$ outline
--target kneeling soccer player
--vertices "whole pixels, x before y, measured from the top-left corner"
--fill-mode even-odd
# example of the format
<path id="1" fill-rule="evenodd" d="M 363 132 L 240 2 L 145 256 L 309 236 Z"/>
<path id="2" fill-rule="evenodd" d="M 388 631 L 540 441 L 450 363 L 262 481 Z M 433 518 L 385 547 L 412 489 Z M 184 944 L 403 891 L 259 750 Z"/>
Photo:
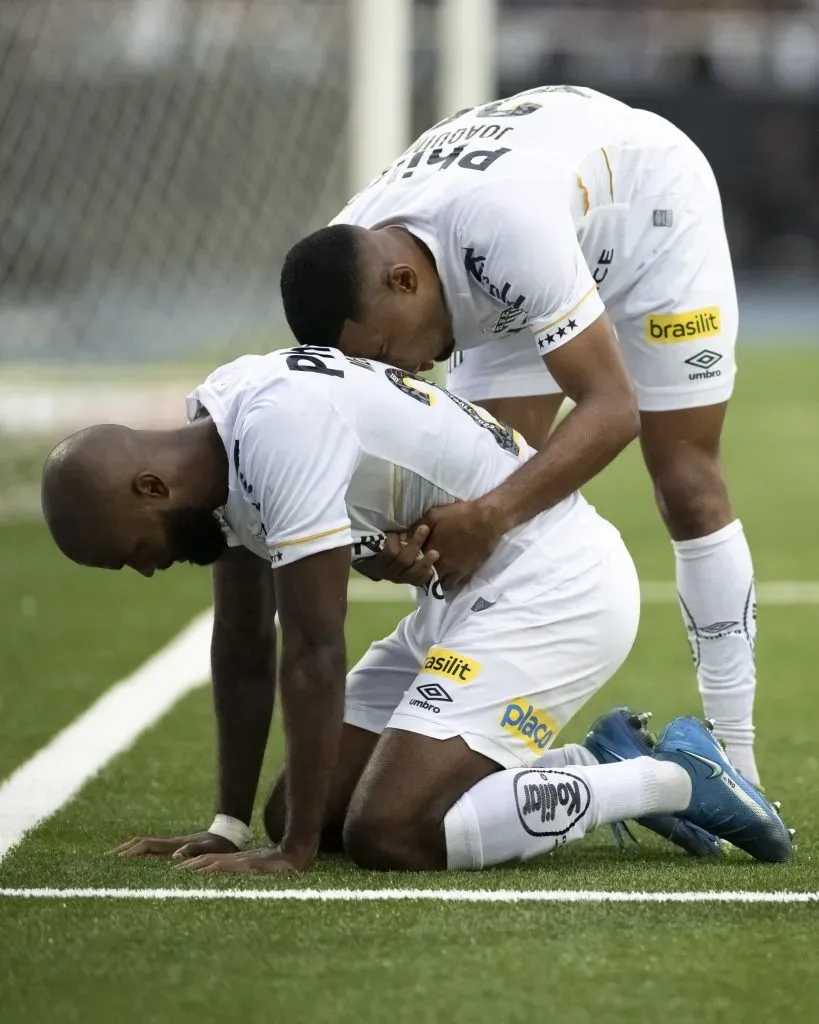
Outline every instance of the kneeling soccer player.
<path id="1" fill-rule="evenodd" d="M 136 431 L 114 426 L 90 427 L 60 444 L 46 461 L 42 508 L 62 552 L 81 564 L 117 569 L 129 566 L 147 576 L 180 560 L 214 565 L 213 677 L 220 746 L 219 814 L 208 832 L 170 840 L 131 840 L 122 852 L 176 852 L 198 869 L 287 871 L 309 867 L 322 843 L 339 842 L 362 867 L 405 869 L 480 867 L 533 857 L 583 836 L 590 828 L 632 817 L 680 815 L 674 824 L 685 834 L 723 836 L 763 861 L 788 858 L 791 838 L 772 806 L 735 772 L 708 731 L 690 718 L 672 722 L 654 750 L 625 713 L 607 717 L 584 745 L 550 751 L 556 733 L 622 664 L 634 641 L 639 615 L 639 589 L 634 565 L 617 531 L 576 493 L 507 534 L 477 577 L 445 596 L 433 586 L 390 637 L 375 643 L 347 680 L 344 630 L 350 555 L 387 531 L 404 531 L 432 505 L 474 498 L 494 487 L 534 453 L 521 437 L 477 408 L 412 374 L 321 347 L 243 357 L 215 372 L 189 398 L 189 426 L 169 431 Z M 275 846 L 243 852 L 272 711 L 275 644 L 272 619 L 275 607 L 282 628 L 281 691 L 287 751 L 286 772 L 267 803 L 266 826 Z"/>

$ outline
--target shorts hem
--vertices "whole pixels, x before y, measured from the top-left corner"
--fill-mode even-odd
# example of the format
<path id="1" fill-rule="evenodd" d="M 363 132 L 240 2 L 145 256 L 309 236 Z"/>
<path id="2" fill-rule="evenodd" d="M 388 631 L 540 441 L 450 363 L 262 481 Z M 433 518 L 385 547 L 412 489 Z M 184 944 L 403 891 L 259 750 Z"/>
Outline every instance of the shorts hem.
<path id="1" fill-rule="evenodd" d="M 723 403 L 731 398 L 734 388 L 734 376 L 730 380 L 722 381 L 718 385 L 706 388 L 689 389 L 681 388 L 645 388 L 635 385 L 638 407 L 641 412 L 662 412 L 704 407 Z"/>
<path id="2" fill-rule="evenodd" d="M 387 728 L 396 728 L 442 740 L 459 736 L 472 749 L 505 768 L 528 767 L 535 759 L 522 758 L 502 744 L 489 737 L 468 732 L 460 729 L 453 723 L 440 722 L 403 712 L 395 712 L 387 724 Z"/>
<path id="3" fill-rule="evenodd" d="M 504 376 L 485 383 L 478 381 L 470 380 L 462 385 L 451 381 L 448 385 L 454 393 L 471 401 L 490 400 L 523 397 L 536 397 L 550 395 L 561 395 L 562 391 L 556 383 L 547 378 L 538 382 L 535 374 L 528 374 L 519 378 Z"/>
<path id="4" fill-rule="evenodd" d="M 393 712 L 382 712 L 362 705 L 349 703 L 345 705 L 343 723 L 380 735 L 386 727 Z"/>

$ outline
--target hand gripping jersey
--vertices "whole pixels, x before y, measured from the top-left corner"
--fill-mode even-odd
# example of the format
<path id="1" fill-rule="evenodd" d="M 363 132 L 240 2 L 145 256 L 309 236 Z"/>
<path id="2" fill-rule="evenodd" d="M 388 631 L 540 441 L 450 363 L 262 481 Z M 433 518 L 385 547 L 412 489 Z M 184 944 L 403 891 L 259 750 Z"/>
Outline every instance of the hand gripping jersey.
<path id="1" fill-rule="evenodd" d="M 676 168 L 675 147 L 696 148 L 677 128 L 653 114 L 634 109 L 590 89 L 570 86 L 548 86 L 461 112 L 431 128 L 346 207 L 334 221 L 376 228 L 400 224 L 425 243 L 433 254 L 454 323 L 454 335 L 460 351 L 525 330 L 534 333 L 538 353 L 544 355 L 572 339 L 601 315 L 606 304 L 640 277 L 634 253 L 653 255 L 670 242 L 674 210 L 658 208 L 657 194 L 673 192 L 685 168 Z"/>
<path id="2" fill-rule="evenodd" d="M 335 349 L 310 347 L 246 356 L 218 369 L 187 398 L 189 420 L 207 409 L 219 432 L 229 459 L 229 498 L 222 512 L 230 543 L 246 546 L 278 567 L 331 548 L 353 544 L 355 558 L 377 552 L 385 531 L 408 528 L 432 506 L 479 497 L 499 484 L 534 452 L 521 436 L 486 413 L 425 380 L 383 364 L 348 358 Z M 496 568 L 511 563 L 525 547 L 529 531 L 540 533 L 586 503 L 576 494 L 506 537 L 492 560 Z"/>

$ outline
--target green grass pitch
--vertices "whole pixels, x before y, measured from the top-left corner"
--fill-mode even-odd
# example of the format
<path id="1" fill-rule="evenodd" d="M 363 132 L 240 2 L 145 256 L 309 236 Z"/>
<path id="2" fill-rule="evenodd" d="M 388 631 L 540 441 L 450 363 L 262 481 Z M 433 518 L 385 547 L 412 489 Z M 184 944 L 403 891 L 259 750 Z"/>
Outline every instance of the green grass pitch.
<path id="1" fill-rule="evenodd" d="M 278 1022 L 560 1022 L 815 1020 L 819 1001 L 819 904 L 452 904 L 439 901 L 348 903 L 31 900 L 0 898 L 0 1019 L 9 1023 L 180 1024 L 209 1021 Z M 619 854 L 607 831 L 532 864 L 476 874 L 376 875 L 329 858 L 301 878 L 191 878 L 159 860 L 122 863 L 104 852 L 131 834 L 189 830 L 210 822 L 214 776 L 213 725 L 207 689 L 192 693 L 0 862 L 0 887 L 376 888 L 385 887 L 666 891 L 819 890 L 818 605 L 761 605 L 759 618 L 758 754 L 766 786 L 798 833 L 798 855 L 790 866 L 758 866 L 739 854 L 719 864 L 697 864 L 646 835 L 639 850 Z M 133 573 L 108 574 L 79 570 L 62 559 L 36 522 L 0 525 L 0 779 L 7 776 L 116 681 L 134 669 L 209 602 L 208 573 L 180 568 L 148 583 Z M 819 580 L 819 352 L 766 349 L 745 354 L 727 429 L 725 459 L 736 507 L 751 541 L 759 580 Z M 623 670 L 567 730 L 565 739 L 578 739 L 596 713 L 620 702 L 655 711 L 656 721 L 699 708 L 684 632 L 675 606 L 648 604 L 635 650 Z M 671 580 L 674 564 L 634 447 L 586 491 L 628 539 L 644 580 Z M 349 618 L 350 658 L 354 659 L 403 612 L 397 604 L 355 604 Z M 271 741 L 263 785 L 273 779 L 282 751 L 277 729 Z"/>

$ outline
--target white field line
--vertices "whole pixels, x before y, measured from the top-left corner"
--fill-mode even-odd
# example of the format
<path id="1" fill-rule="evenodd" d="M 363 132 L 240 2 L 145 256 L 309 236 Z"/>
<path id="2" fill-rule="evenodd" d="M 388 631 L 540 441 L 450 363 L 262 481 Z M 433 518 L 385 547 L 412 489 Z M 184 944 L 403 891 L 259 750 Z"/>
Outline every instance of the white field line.
<path id="1" fill-rule="evenodd" d="M 169 644 L 154 655 L 130 676 L 115 684 L 89 708 L 15 771 L 0 787 L 0 860 L 31 829 L 58 810 L 76 794 L 84 784 L 115 756 L 132 744 L 142 732 L 164 715 L 180 698 L 210 677 L 209 651 L 212 611 L 200 615 Z"/>
<path id="2" fill-rule="evenodd" d="M 757 599 L 760 604 L 785 606 L 819 604 L 819 581 L 771 581 L 757 583 Z M 375 583 L 361 576 L 351 578 L 348 593 L 351 602 L 395 603 L 410 603 L 415 601 L 415 588 L 382 583 Z M 646 604 L 675 604 L 677 600 L 675 585 L 668 581 L 642 581 L 641 586 L 642 601 Z"/>
<path id="3" fill-rule="evenodd" d="M 35 826 L 58 811 L 110 760 L 134 743 L 137 738 L 168 711 L 182 696 L 209 679 L 209 643 L 213 612 L 209 610 L 197 617 L 184 631 L 127 678 L 115 684 L 89 708 L 0 785 L 0 860 Z M 761 583 L 757 592 L 761 603 L 785 605 L 798 604 L 819 604 L 819 580 Z M 350 580 L 349 594 L 351 602 L 391 602 L 409 604 L 416 598 L 414 589 L 356 578 Z M 643 599 L 648 603 L 674 603 L 674 584 L 662 582 L 643 583 Z"/>
<path id="4" fill-rule="evenodd" d="M 385 901 L 431 901 L 477 903 L 511 903 L 526 902 L 549 903 L 748 903 L 806 904 L 819 902 L 819 892 L 759 891 L 707 891 L 645 892 L 581 890 L 489 890 L 385 889 L 360 890 L 342 889 L 155 889 L 99 888 L 0 888 L 0 898 L 51 899 L 57 900 L 78 899 L 155 900 L 181 900 L 362 902 Z"/>

